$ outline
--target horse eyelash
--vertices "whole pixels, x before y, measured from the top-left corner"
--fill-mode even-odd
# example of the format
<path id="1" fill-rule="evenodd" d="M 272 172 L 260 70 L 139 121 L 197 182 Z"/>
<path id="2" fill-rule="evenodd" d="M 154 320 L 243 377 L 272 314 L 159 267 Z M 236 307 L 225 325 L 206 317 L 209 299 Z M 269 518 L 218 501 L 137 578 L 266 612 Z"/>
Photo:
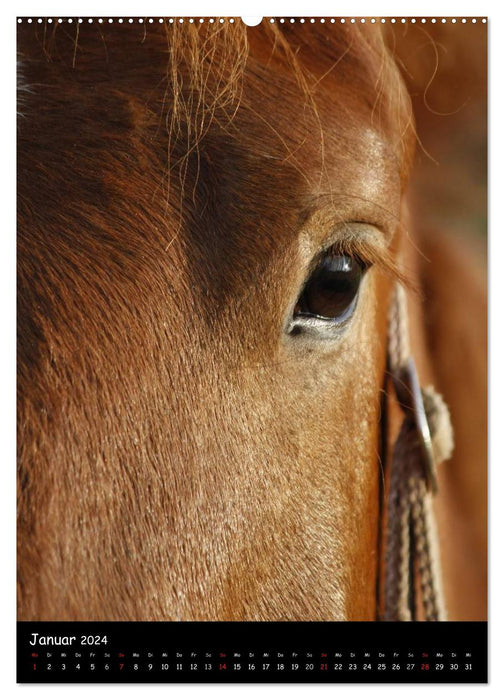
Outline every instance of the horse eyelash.
<path id="1" fill-rule="evenodd" d="M 417 293 L 418 289 L 408 272 L 401 267 L 395 260 L 389 250 L 374 245 L 364 238 L 353 237 L 346 240 L 338 241 L 325 251 L 325 255 L 330 255 L 334 256 L 343 255 L 347 256 L 357 261 L 366 269 L 375 266 L 393 280 L 399 282 L 409 290 Z"/>

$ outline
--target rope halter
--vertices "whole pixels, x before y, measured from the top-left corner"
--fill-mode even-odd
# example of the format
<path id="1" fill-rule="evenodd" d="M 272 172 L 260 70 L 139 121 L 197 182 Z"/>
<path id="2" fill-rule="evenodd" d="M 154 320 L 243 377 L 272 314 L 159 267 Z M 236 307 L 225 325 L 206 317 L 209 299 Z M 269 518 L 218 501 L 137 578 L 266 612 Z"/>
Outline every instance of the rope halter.
<path id="1" fill-rule="evenodd" d="M 387 508 L 387 529 L 385 549 L 385 586 L 383 619 L 405 621 L 421 619 L 420 600 L 424 619 L 428 621 L 442 620 L 446 618 L 443 596 L 437 534 L 434 517 L 432 499 L 437 492 L 436 465 L 450 457 L 453 449 L 453 435 L 448 408 L 439 394 L 431 387 L 421 390 L 415 365 L 410 353 L 407 304 L 405 291 L 400 284 L 396 284 L 390 309 L 389 326 L 389 366 L 395 393 L 404 415 L 402 425 L 393 448 Z M 417 579 L 419 590 L 414 586 Z"/>

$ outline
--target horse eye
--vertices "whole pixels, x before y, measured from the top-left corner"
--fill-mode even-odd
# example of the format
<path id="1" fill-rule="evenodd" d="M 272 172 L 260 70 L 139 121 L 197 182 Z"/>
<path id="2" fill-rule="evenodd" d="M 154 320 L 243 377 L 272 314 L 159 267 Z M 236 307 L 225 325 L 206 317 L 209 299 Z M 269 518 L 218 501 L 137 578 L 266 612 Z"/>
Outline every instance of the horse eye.
<path id="1" fill-rule="evenodd" d="M 348 319 L 352 314 L 354 310 L 360 285 L 365 269 L 364 265 L 357 260 L 345 255 L 336 255 L 327 253 L 322 259 L 309 278 L 299 298 L 294 311 L 294 319 L 302 317 L 311 317 L 340 323 Z"/>

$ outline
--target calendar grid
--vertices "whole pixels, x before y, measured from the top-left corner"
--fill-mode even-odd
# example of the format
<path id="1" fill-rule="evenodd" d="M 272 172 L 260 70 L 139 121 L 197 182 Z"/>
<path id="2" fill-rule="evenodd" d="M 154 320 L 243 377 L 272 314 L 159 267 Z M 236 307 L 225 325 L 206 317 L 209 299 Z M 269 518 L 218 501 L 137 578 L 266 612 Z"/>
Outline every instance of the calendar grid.
<path id="1" fill-rule="evenodd" d="M 220 682 L 346 682 L 483 683 L 487 681 L 487 622 L 464 623 L 287 623 L 180 622 L 152 623 L 22 623 L 18 624 L 18 683 L 89 682 Z"/>

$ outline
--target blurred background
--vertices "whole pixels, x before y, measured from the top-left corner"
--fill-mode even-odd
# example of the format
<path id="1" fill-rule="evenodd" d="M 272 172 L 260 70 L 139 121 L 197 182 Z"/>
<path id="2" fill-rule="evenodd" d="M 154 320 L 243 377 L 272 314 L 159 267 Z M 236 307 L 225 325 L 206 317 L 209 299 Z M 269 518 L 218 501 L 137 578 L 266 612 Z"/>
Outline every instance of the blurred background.
<path id="1" fill-rule="evenodd" d="M 448 18 L 444 24 L 439 17 L 434 24 L 429 18 L 424 25 L 419 17 L 415 24 L 389 25 L 391 47 L 396 56 L 411 94 L 419 138 L 411 186 L 413 210 L 423 228 L 443 230 L 481 240 L 481 252 L 486 253 L 487 186 L 487 24 L 469 19 L 464 24 L 459 17 L 454 24 Z"/>

